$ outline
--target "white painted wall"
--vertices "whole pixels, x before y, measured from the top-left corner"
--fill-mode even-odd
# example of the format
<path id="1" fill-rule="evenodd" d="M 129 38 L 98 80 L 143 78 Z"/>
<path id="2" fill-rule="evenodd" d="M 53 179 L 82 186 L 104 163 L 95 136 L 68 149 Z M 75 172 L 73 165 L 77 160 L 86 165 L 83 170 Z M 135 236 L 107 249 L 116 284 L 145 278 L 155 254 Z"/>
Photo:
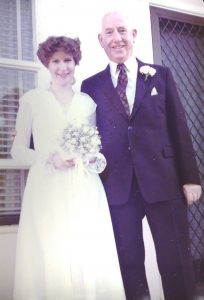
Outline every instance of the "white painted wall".
<path id="1" fill-rule="evenodd" d="M 15 255 L 16 244 L 16 240 L 17 226 L 0 226 L 0 300 L 12 300 L 12 291 L 14 275 Z"/>
<path id="2" fill-rule="evenodd" d="M 77 83 L 74 88 L 79 89 L 81 81 L 88 76 L 105 67 L 107 63 L 107 59 L 97 40 L 97 35 L 100 29 L 100 19 L 104 12 L 109 10 L 121 8 L 126 10 L 133 20 L 138 31 L 137 41 L 135 47 L 135 54 L 141 59 L 148 62 L 153 62 L 151 35 L 149 8 L 149 4 L 187 13 L 190 14 L 204 17 L 204 4 L 203 0 L 151 0 L 134 0 L 136 1 L 128 0 L 123 1 L 117 0 L 58 0 L 36 0 L 36 15 L 37 37 L 37 42 L 42 42 L 48 35 L 66 35 L 74 37 L 78 36 L 82 44 L 82 60 L 76 72 Z M 0 300 L 12 300 L 12 292 L 14 268 L 17 226 L 0 226 Z M 153 295 L 152 300 L 160 300 L 155 297 L 160 289 L 159 279 L 156 275 L 155 264 L 155 254 L 149 228 L 145 219 L 144 223 L 145 241 L 148 252 L 146 261 L 147 269 L 147 274 Z M 49 78 L 46 69 L 42 67 L 39 73 L 39 86 L 44 87 L 49 84 Z"/>

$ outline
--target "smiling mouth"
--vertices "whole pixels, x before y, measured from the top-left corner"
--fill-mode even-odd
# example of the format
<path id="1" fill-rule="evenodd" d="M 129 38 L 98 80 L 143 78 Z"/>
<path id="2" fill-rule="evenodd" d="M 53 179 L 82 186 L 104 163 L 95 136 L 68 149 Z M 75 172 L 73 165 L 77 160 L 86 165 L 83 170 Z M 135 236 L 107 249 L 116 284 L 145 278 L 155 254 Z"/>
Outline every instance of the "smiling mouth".
<path id="1" fill-rule="evenodd" d="M 69 75 L 69 73 L 64 73 L 66 74 L 57 74 L 57 77 L 64 78 L 68 77 Z"/>
<path id="2" fill-rule="evenodd" d="M 126 46 L 124 45 L 115 45 L 117 46 L 113 46 L 112 48 L 118 50 L 122 49 Z"/>

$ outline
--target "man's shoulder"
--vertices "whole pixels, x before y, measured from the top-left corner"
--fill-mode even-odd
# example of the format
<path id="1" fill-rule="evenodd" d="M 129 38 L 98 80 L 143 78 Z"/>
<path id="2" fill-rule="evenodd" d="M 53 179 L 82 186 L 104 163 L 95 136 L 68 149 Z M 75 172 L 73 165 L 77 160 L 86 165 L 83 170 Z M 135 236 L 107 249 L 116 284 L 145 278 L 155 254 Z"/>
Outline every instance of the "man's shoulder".
<path id="1" fill-rule="evenodd" d="M 139 67 L 144 66 L 148 66 L 157 70 L 158 71 L 163 72 L 161 73 L 166 72 L 168 72 L 166 71 L 170 69 L 166 66 L 159 64 L 145 62 L 137 58 L 138 63 Z"/>
<path id="2" fill-rule="evenodd" d="M 143 73 L 145 72 L 150 74 L 154 80 L 154 81 L 156 80 L 158 84 L 159 82 L 163 85 L 164 83 L 170 85 L 172 85 L 173 81 L 175 84 L 174 75 L 170 67 L 159 64 L 151 63 L 147 63 L 137 59 L 138 63 L 139 70 L 138 71 L 139 73 Z"/>
<path id="3" fill-rule="evenodd" d="M 106 76 L 107 69 L 109 68 L 108 65 L 105 69 L 98 72 L 84 79 L 83 82 L 96 81 L 100 80 L 105 76 Z"/>

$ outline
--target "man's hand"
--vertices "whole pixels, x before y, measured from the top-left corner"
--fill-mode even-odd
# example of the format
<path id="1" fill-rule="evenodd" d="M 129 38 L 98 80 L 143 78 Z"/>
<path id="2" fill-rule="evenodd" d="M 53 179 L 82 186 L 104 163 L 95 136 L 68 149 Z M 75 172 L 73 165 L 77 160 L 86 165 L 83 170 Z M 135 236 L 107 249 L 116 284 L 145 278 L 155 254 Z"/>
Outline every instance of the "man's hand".
<path id="1" fill-rule="evenodd" d="M 183 186 L 183 190 L 187 204 L 190 205 L 195 202 L 198 201 L 201 196 L 202 190 L 200 185 L 192 184 L 186 184 L 184 185 Z"/>

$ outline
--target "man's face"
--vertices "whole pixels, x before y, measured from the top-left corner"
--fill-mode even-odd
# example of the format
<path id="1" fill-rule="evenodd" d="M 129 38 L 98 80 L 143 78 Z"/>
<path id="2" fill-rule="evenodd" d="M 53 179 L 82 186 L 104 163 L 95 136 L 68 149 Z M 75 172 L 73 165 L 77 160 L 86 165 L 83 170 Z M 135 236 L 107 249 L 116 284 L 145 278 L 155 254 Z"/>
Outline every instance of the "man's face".
<path id="1" fill-rule="evenodd" d="M 133 50 L 133 46 L 137 33 L 135 29 L 131 29 L 128 18 L 124 16 L 118 12 L 113 12 L 104 16 L 102 23 L 102 31 L 98 36 L 100 44 L 105 51 L 110 60 L 116 63 L 122 63 L 126 61 L 132 54 Z"/>

